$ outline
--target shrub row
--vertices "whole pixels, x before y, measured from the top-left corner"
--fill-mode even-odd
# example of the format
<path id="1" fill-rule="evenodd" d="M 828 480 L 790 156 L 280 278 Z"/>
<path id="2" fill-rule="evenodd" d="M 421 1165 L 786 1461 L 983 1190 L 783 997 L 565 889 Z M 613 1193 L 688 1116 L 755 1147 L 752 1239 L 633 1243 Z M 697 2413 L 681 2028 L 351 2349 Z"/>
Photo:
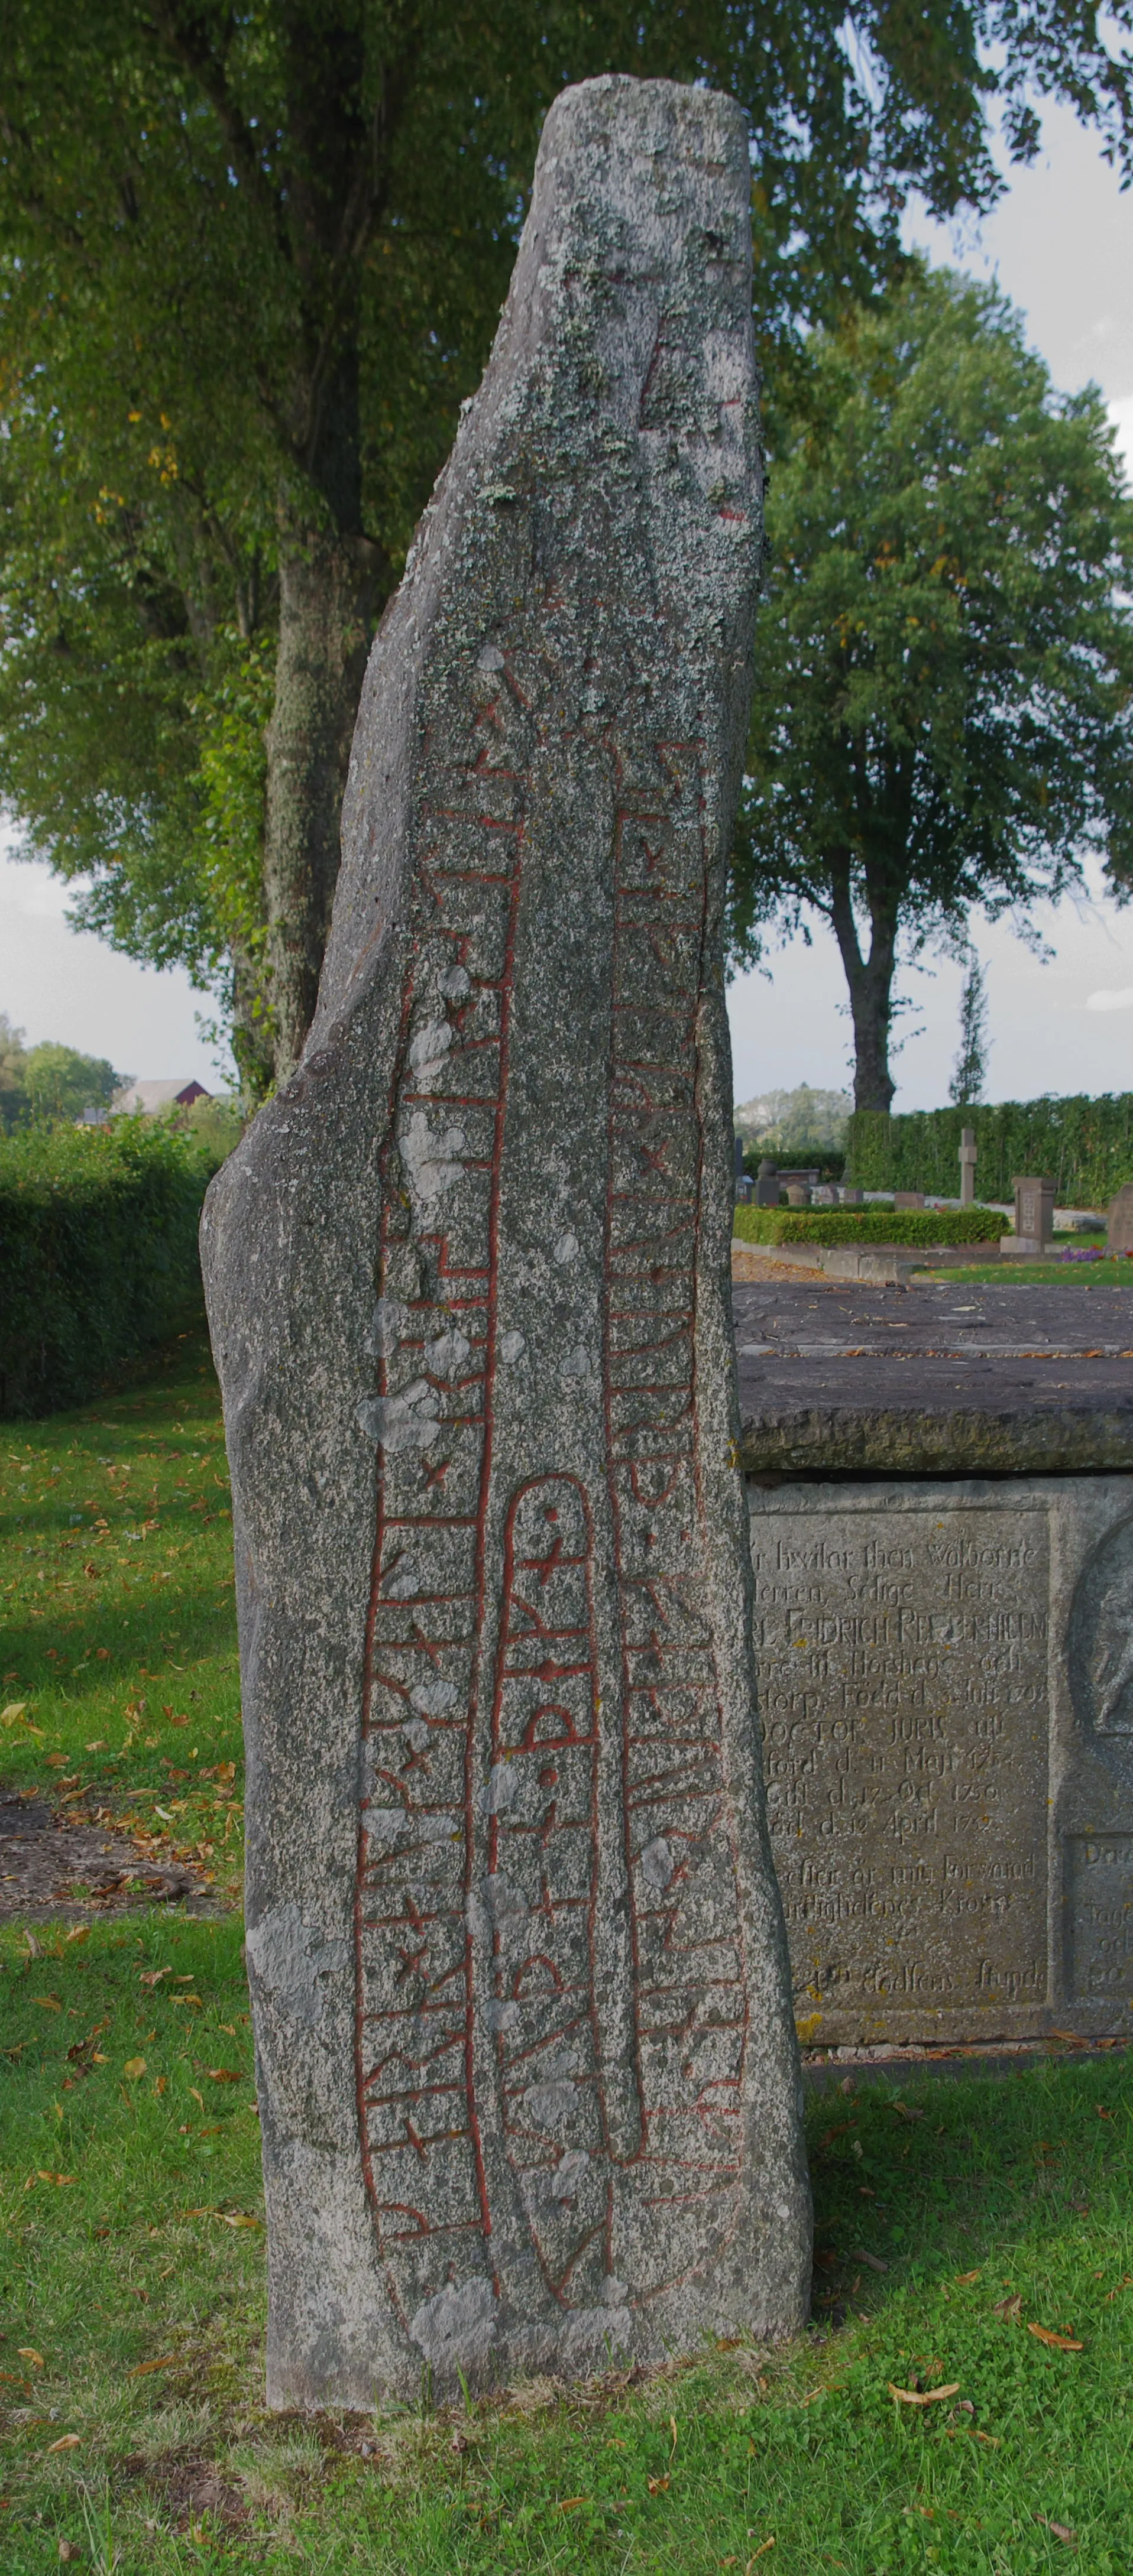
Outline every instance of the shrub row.
<path id="1" fill-rule="evenodd" d="M 928 1246 L 999 1240 L 1005 1228 L 999 1210 L 978 1206 L 962 1211 L 904 1210 L 894 1212 L 883 1209 L 773 1210 L 740 1203 L 734 1210 L 733 1233 L 737 1239 L 766 1244 L 810 1242 L 826 1246 L 881 1243 Z"/>
<path id="2" fill-rule="evenodd" d="M 1015 1176 L 1053 1175 L 1059 1201 L 1071 1205 L 1104 1206 L 1123 1182 L 1133 1179 L 1133 1094 L 1059 1097 L 1048 1095 L 1032 1102 L 945 1109 L 891 1116 L 873 1112 L 855 1112 L 848 1121 L 847 1174 L 855 1186 L 870 1190 L 913 1189 L 948 1196 L 959 1195 L 959 1139 L 964 1125 L 974 1128 L 977 1148 L 976 1182 L 982 1200 L 1011 1201 Z"/>
<path id="3" fill-rule="evenodd" d="M 107 1129 L 67 1127 L 23 1131 L 0 1139 L 0 1417 L 35 1416 L 81 1400 L 103 1384 L 109 1372 L 200 1317 L 202 1297 L 197 1234 L 202 1199 L 219 1156 L 161 1123 L 123 1118 Z"/>

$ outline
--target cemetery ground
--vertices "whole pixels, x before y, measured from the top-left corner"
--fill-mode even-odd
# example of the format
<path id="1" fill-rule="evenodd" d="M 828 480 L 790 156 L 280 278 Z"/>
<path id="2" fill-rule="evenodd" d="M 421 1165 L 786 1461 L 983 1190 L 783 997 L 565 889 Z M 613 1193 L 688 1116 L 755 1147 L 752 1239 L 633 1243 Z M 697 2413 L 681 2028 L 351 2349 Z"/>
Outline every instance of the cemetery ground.
<path id="1" fill-rule="evenodd" d="M 904 2083 L 827 2077 L 807 2109 L 817 2226 L 813 2322 L 793 2346 L 706 2345 L 702 2358 L 648 2378 L 617 2373 L 572 2393 L 538 2383 L 464 2406 L 377 2408 L 371 2415 L 270 2416 L 263 2405 L 264 2235 L 239 1904 L 240 1744 L 227 1499 L 218 1400 L 204 1339 L 187 1337 L 161 1372 L 79 1412 L 2 1431 L 3 1710 L 0 1768 L 6 1799 L 79 1811 L 117 1856 L 104 1893 L 74 1887 L 0 1921 L 0 2178 L 4 2221 L 0 2358 L 0 2565 L 8 2576 L 37 2576 L 63 2562 L 103 2571 L 370 2570 L 401 2576 L 581 2569 L 640 2576 L 942 2569 L 1007 2576 L 1068 2563 L 1108 2576 L 1133 2565 L 1133 2078 L 1123 2053 L 1017 2061 L 1009 2073 L 909 2071 Z M 180 1874 L 192 1893 L 155 1906 L 154 1887 Z"/>

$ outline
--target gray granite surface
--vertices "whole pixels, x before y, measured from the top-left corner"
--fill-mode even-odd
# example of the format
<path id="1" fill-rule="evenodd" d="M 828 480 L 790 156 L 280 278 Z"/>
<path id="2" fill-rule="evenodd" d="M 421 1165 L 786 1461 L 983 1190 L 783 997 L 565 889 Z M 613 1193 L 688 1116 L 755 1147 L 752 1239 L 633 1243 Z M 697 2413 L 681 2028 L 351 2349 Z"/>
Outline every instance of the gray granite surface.
<path id="1" fill-rule="evenodd" d="M 698 2348 L 704 2333 L 785 2333 L 806 2313 L 810 2222 L 788 1960 L 751 1714 L 750 1573 L 728 1294 L 733 1159 L 722 931 L 726 863 L 745 740 L 761 530 L 746 120 L 733 101 L 709 92 L 607 78 L 559 95 L 546 120 L 530 211 L 495 349 L 373 649 L 355 735 L 334 918 L 315 1023 L 297 1075 L 259 1117 L 210 1190 L 201 1239 L 232 1469 L 248 1787 L 247 1922 L 268 2210 L 270 2400 L 359 2406 L 547 2370 L 570 2376 Z"/>
<path id="2" fill-rule="evenodd" d="M 1133 2025 L 1133 1476 L 1066 1476 L 753 1483 L 750 1490 L 759 1691 L 773 1844 L 788 1920 L 800 2032 L 809 2048 L 933 2043 L 987 2045 L 1061 2035 L 1131 2037 Z"/>
<path id="3" fill-rule="evenodd" d="M 733 1285 L 744 1463 L 750 1472 L 1019 1472 L 1133 1468 L 1133 1286 L 919 1284 L 903 1288 L 834 1287 L 815 1281 L 765 1281 Z"/>

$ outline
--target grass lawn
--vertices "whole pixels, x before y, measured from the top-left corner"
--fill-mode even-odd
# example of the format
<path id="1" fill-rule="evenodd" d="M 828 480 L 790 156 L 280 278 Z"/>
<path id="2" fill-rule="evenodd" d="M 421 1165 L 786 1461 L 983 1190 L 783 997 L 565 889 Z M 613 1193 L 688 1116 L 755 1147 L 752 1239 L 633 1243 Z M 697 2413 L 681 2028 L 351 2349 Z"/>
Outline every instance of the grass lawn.
<path id="1" fill-rule="evenodd" d="M 0 2175 L 4 2228 L 0 2370 L 0 2570 L 37 2576 L 62 2562 L 134 2576 L 260 2568 L 414 2576 L 591 2570 L 614 2576 L 761 2576 L 935 2568 L 1003 2576 L 1077 2563 L 1092 2576 L 1127 2576 L 1133 2565 L 1133 2209 L 1130 2188 L 1133 2082 L 1125 2058 L 1061 2058 L 1000 2079 L 930 2077 L 813 2097 L 809 2116 L 818 2228 L 815 2323 L 790 2349 L 718 2348 L 649 2382 L 610 2381 L 570 2395 L 535 2385 L 459 2412 L 407 2408 L 308 2420 L 268 2417 L 262 2403 L 264 2296 L 259 2157 L 239 1919 L 231 1908 L 208 1920 L 160 1911 L 0 1932 Z M 8 1684 L 26 1711 L 0 1738 L 4 1773 L 42 1788 L 60 1751 L 73 1775 L 104 1778 L 116 1801 L 194 1849 L 211 1842 L 219 1891 L 233 1875 L 237 1837 L 216 1765 L 238 1759 L 235 1664 L 216 1392 L 201 1349 L 191 1341 L 156 1385 L 3 1437 Z"/>
<path id="2" fill-rule="evenodd" d="M 1116 1256 L 1093 1262 L 1073 1262 L 1057 1257 L 1046 1260 L 1025 1261 L 1008 1258 L 997 1262 L 944 1268 L 917 1274 L 933 1283 L 991 1285 L 1071 1285 L 1076 1287 L 1117 1286 L 1133 1289 L 1133 1266 L 1126 1257 Z"/>

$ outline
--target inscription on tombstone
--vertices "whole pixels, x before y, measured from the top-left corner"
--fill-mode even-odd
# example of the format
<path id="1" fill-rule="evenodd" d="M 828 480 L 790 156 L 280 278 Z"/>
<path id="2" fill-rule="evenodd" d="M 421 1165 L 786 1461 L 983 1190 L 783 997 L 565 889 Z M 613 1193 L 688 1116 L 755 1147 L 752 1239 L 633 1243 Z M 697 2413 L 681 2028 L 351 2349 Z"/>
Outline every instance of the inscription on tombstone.
<path id="1" fill-rule="evenodd" d="M 1133 2010 L 1133 1664 L 1128 1623 L 1133 1487 L 1126 1478 L 888 1487 L 801 1486 L 751 1494 L 756 1636 L 772 1841 L 788 1921 L 800 2031 L 815 2043 L 1025 2037 L 1068 2025 L 1089 2032 L 1129 2029 Z"/>
<path id="2" fill-rule="evenodd" d="M 1040 1177 L 1017 1177 L 1014 1182 L 1014 1218 L 1015 1236 L 1013 1250 L 1024 1257 L 1041 1255 L 1053 1238 L 1055 1181 Z"/>
<path id="3" fill-rule="evenodd" d="M 272 2400 L 372 2404 L 373 2393 L 541 2370 L 576 2372 L 695 2345 L 706 2330 L 789 2330 L 803 2315 L 809 2233 L 788 1970 L 751 1723 L 746 1546 L 727 1282 L 733 1188 L 721 936 L 727 848 L 744 742 L 760 533 L 745 121 L 714 94 L 609 78 L 561 95 L 548 116 L 515 276 L 494 353 L 373 652 L 355 740 L 331 944 L 304 1063 L 213 1184 L 203 1242 L 233 1468 L 249 1784 L 248 1924 L 268 2194 Z"/>

